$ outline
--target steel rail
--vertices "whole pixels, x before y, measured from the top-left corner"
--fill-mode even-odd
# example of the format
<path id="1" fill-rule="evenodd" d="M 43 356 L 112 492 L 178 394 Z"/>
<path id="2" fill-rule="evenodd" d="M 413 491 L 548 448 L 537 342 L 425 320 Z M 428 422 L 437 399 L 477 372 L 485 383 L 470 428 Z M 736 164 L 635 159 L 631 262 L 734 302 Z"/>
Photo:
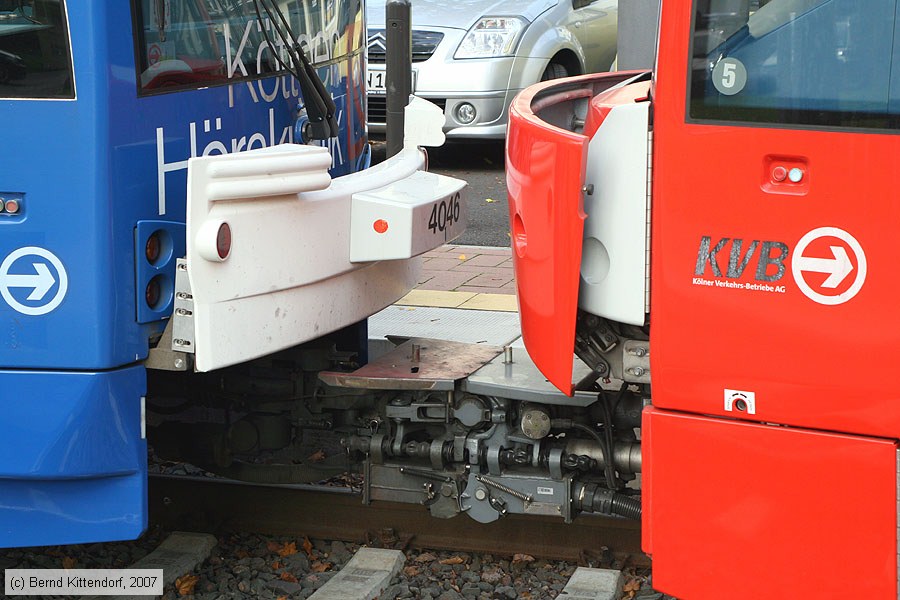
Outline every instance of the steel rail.
<path id="1" fill-rule="evenodd" d="M 649 566 L 649 559 L 640 550 L 640 524 L 636 521 L 582 514 L 569 525 L 559 518 L 539 516 L 510 515 L 489 524 L 478 523 L 464 515 L 445 520 L 432 517 L 424 506 L 380 501 L 364 506 L 360 495 L 343 488 L 324 488 L 320 486 L 288 486 L 249 484 L 225 480 L 172 476 L 151 476 L 149 486 L 150 520 L 164 528 L 197 531 L 247 531 L 277 535 L 294 535 L 365 543 L 377 537 L 390 537 L 409 547 L 511 556 L 519 553 L 541 558 L 585 563 L 587 557 L 644 567 Z"/>

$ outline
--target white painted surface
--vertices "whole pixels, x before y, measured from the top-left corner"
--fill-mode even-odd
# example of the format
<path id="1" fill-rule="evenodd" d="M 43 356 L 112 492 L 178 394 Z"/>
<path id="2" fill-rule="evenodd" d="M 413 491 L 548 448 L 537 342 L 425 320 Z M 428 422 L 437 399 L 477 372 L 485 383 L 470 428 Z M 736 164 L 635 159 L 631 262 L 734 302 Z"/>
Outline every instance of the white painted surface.
<path id="1" fill-rule="evenodd" d="M 318 337 L 365 318 L 393 303 L 416 285 L 419 262 L 412 260 L 355 263 L 350 262 L 351 198 L 408 178 L 424 166 L 424 153 L 413 147 L 370 169 L 327 182 L 329 161 L 319 148 L 295 145 L 283 145 L 232 155 L 191 158 L 188 178 L 187 263 L 194 303 L 195 357 L 197 370 L 208 371 L 253 359 Z M 212 236 L 220 223 L 229 223 L 233 245 L 226 260 L 210 260 L 216 244 Z"/>
<path id="2" fill-rule="evenodd" d="M 623 323 L 644 325 L 647 289 L 647 264 L 649 253 L 648 174 L 649 148 L 648 136 L 649 118 L 649 101 L 613 107 L 589 143 L 585 183 L 593 186 L 593 195 L 585 195 L 585 220 L 579 300 L 579 306 L 585 311 Z"/>

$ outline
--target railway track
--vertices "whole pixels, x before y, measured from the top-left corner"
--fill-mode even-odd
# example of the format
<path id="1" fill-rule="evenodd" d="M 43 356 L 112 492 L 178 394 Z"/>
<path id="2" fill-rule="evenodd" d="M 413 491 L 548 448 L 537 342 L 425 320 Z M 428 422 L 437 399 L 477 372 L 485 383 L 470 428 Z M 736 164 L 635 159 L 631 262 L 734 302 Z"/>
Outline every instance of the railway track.
<path id="1" fill-rule="evenodd" d="M 364 507 L 361 495 L 344 488 L 324 488 L 320 486 L 261 485 L 207 478 L 159 475 L 149 478 L 150 521 L 170 530 L 245 531 L 279 535 L 300 535 L 316 538 L 379 544 L 387 548 L 424 548 L 505 555 L 527 554 L 542 558 L 618 568 L 625 566 L 648 567 L 649 559 L 640 551 L 640 523 L 633 521 L 589 515 L 579 516 L 572 525 L 550 517 L 511 515 L 490 524 L 480 524 L 464 516 L 445 520 L 432 517 L 423 506 L 379 501 Z"/>

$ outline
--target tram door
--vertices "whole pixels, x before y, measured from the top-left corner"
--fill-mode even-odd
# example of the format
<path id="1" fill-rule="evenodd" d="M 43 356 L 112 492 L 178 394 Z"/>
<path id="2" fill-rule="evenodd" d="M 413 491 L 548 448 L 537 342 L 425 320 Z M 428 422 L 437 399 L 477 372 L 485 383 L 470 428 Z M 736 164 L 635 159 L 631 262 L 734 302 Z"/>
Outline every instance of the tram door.
<path id="1" fill-rule="evenodd" d="M 811 561 L 810 544 L 841 554 L 838 530 L 865 540 L 878 573 L 871 581 L 873 597 L 896 597 L 896 458 L 891 440 L 900 437 L 900 393 L 873 372 L 873 356 L 887 373 L 897 369 L 900 320 L 887 316 L 898 293 L 895 228 L 900 214 L 898 187 L 900 88 L 895 0 L 770 0 L 694 0 L 689 10 L 685 3 L 663 2 L 659 56 L 654 89 L 651 326 L 653 397 L 655 410 L 724 417 L 775 429 L 729 426 L 723 436 L 713 424 L 685 426 L 694 444 L 665 469 L 693 474 L 713 497 L 693 524 L 701 532 L 696 550 L 713 556 L 709 569 L 733 574 L 752 593 L 754 581 L 773 585 L 771 564 L 792 564 L 797 574 L 808 568 L 825 582 L 839 580 L 836 563 Z M 810 487 L 796 489 L 790 477 L 744 478 L 745 473 L 797 474 L 825 497 L 853 467 L 844 452 L 838 462 L 798 458 L 802 429 L 832 449 L 838 434 L 875 443 L 879 448 L 863 466 L 878 480 L 877 494 L 848 493 L 843 501 L 858 502 L 858 522 L 823 506 Z M 649 518 L 656 573 L 668 564 L 658 542 L 671 532 L 680 505 L 666 492 L 662 461 L 678 419 L 658 415 L 645 420 L 649 465 Z M 833 528 L 834 534 L 784 543 L 778 532 L 823 528 Z M 781 496 L 804 497 L 817 509 L 788 511 L 770 499 Z M 723 463 L 702 461 L 722 452 L 721 439 L 736 453 Z M 694 581 L 682 597 L 695 598 L 705 584 Z M 685 592 L 672 568 L 672 593 Z M 670 483 L 705 495 L 684 480 Z"/>

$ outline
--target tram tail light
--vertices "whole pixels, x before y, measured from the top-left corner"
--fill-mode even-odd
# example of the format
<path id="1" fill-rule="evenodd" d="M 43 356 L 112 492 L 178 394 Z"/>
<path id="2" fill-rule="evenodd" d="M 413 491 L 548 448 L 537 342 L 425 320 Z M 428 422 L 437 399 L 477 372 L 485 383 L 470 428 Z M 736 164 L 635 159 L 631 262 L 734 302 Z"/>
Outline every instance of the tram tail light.
<path id="1" fill-rule="evenodd" d="M 185 256 L 185 230 L 183 224 L 164 221 L 139 221 L 135 229 L 135 295 L 136 319 L 138 323 L 161 322 L 172 314 L 173 305 L 176 260 Z"/>

